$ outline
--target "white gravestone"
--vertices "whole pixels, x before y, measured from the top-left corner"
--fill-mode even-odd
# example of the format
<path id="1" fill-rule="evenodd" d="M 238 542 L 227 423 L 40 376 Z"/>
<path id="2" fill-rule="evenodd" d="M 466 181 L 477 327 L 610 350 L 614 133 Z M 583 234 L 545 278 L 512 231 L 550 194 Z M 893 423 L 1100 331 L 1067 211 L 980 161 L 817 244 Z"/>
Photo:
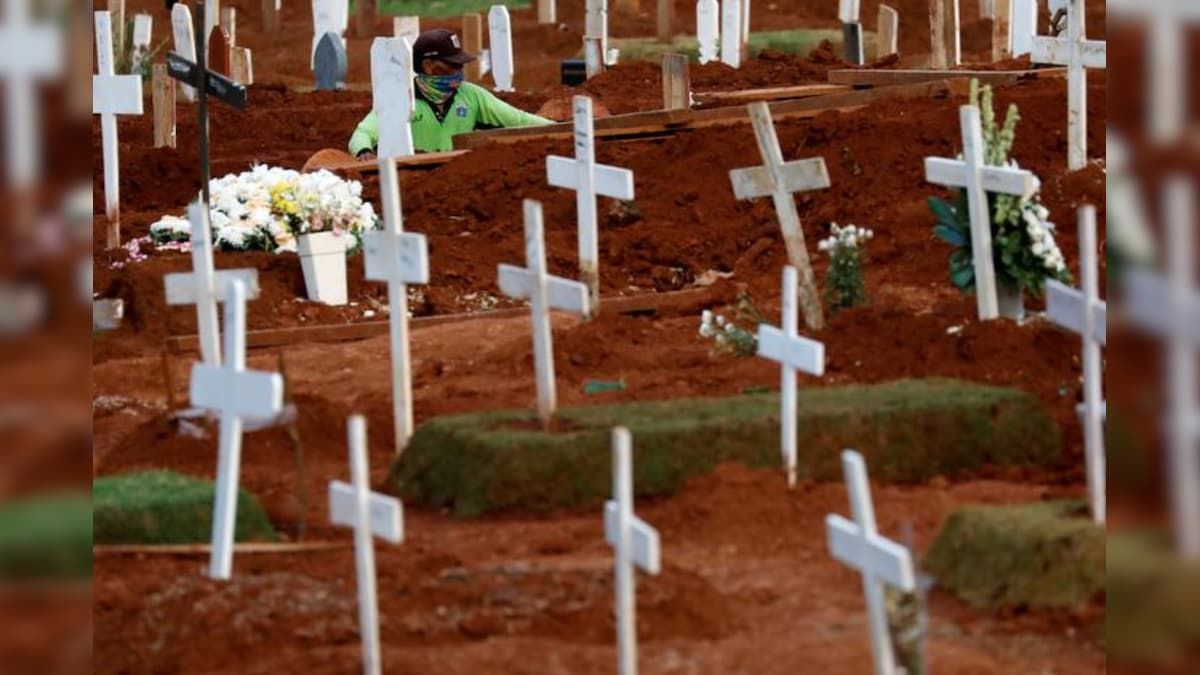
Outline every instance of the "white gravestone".
<path id="1" fill-rule="evenodd" d="M 524 200 L 525 240 L 527 266 L 523 268 L 502 264 L 498 267 L 498 284 L 501 291 L 511 298 L 530 301 L 539 418 L 548 426 L 556 408 L 556 391 L 550 311 L 555 309 L 586 316 L 589 308 L 587 287 L 577 282 L 552 276 L 547 273 L 543 232 L 543 215 L 541 202 Z"/>
<path id="2" fill-rule="evenodd" d="M 513 91 L 514 63 L 511 22 L 508 7 L 501 5 L 496 5 L 489 10 L 488 19 L 491 63 L 491 67 L 496 91 L 507 92 Z"/>
<path id="3" fill-rule="evenodd" d="M 1143 19 L 1147 24 L 1147 62 L 1144 71 L 1148 89 L 1148 102 L 1144 108 L 1149 118 L 1149 134 L 1155 143 L 1171 143 L 1178 140 L 1187 127 L 1190 94 L 1192 90 L 1188 83 L 1189 61 L 1186 57 L 1188 32 L 1200 23 L 1200 3 L 1190 0 L 1108 0 L 1106 8 L 1114 17 Z"/>
<path id="4" fill-rule="evenodd" d="M 392 383 L 395 436 L 395 451 L 398 456 L 406 446 L 414 430 L 411 369 L 409 349 L 408 284 L 429 284 L 429 268 L 426 237 L 420 234 L 404 232 L 402 211 L 397 168 L 393 159 L 381 159 L 380 164 L 380 185 L 383 216 L 386 226 L 384 230 L 367 232 L 364 236 L 365 275 L 368 280 L 388 282 L 389 312 L 393 379 Z"/>
<path id="5" fill-rule="evenodd" d="M 720 47 L 721 61 L 734 68 L 740 68 L 741 62 L 741 15 L 740 0 L 721 0 L 721 28 Z"/>
<path id="6" fill-rule="evenodd" d="M 696 9 L 697 23 L 697 34 L 700 65 L 719 60 L 719 55 L 718 49 L 720 28 L 720 11 L 718 0 L 698 0 Z"/>
<path id="7" fill-rule="evenodd" d="M 0 28 L 0 77 L 5 81 L 4 94 L 3 123 L 5 127 L 7 178 L 11 186 L 21 190 L 33 186 L 41 172 L 40 143 L 41 138 L 37 91 L 38 83 L 59 77 L 63 70 L 63 41 L 60 27 L 48 22 L 30 23 L 28 0 L 6 0 L 4 18 Z"/>
<path id="8" fill-rule="evenodd" d="M 1004 167 L 985 166 L 981 122 L 979 108 L 972 106 L 962 106 L 960 110 L 963 144 L 963 160 L 925 158 L 926 180 L 932 183 L 966 190 L 969 205 L 978 313 L 979 320 L 991 320 L 1000 317 L 994 266 L 988 193 L 996 193 L 1029 196 L 1036 192 L 1038 184 L 1036 177 L 1029 171 Z"/>
<path id="9" fill-rule="evenodd" d="M 574 96 L 573 101 L 575 158 L 548 156 L 546 162 L 549 185 L 576 191 L 577 202 L 579 263 L 581 281 L 587 286 L 593 312 L 599 311 L 599 257 L 597 195 L 628 201 L 634 199 L 634 176 L 632 171 L 596 163 L 592 100 L 586 96 Z"/>
<path id="10" fill-rule="evenodd" d="M 847 450 L 842 453 L 842 465 L 851 505 L 852 521 L 835 514 L 827 515 L 826 522 L 830 551 L 833 558 L 861 573 L 868 610 L 875 675 L 897 675 L 897 670 L 888 626 L 884 583 L 908 593 L 916 589 L 914 565 L 908 549 L 879 535 L 877 529 L 865 462 L 858 452 Z"/>
<path id="11" fill-rule="evenodd" d="M 797 455 L 797 371 L 819 376 L 824 375 L 825 351 L 823 343 L 800 336 L 797 331 L 798 317 L 798 276 L 795 268 L 786 265 L 783 274 L 782 321 L 780 329 L 761 323 L 758 329 L 758 356 L 781 363 L 781 450 L 789 488 L 796 484 Z"/>
<path id="12" fill-rule="evenodd" d="M 174 51 L 185 59 L 194 63 L 198 63 L 196 56 L 196 48 L 193 19 L 190 8 L 185 3 L 176 3 L 171 10 L 171 17 Z M 183 97 L 187 101 L 196 101 L 197 93 L 194 87 L 184 84 L 182 88 Z"/>
<path id="13" fill-rule="evenodd" d="M 152 14 L 135 14 L 134 20 L 131 47 L 133 51 L 133 56 L 129 73 L 136 74 L 141 74 L 144 61 L 149 54 L 152 37 Z"/>
<path id="14" fill-rule="evenodd" d="M 347 46 L 346 40 L 344 36 L 348 26 L 348 5 L 347 0 L 313 0 L 312 5 L 313 27 L 313 34 L 310 59 L 311 67 L 315 70 L 315 59 L 317 46 L 326 33 L 333 32 L 342 40 L 343 48 Z"/>
<path id="15" fill-rule="evenodd" d="M 765 165 L 730 171 L 730 178 L 736 199 L 743 200 L 771 196 L 779 219 L 790 264 L 798 270 L 800 277 L 801 307 L 808 329 L 819 330 L 824 326 L 823 313 L 793 194 L 797 192 L 829 188 L 831 184 L 823 157 L 785 163 L 768 106 L 764 101 L 748 105 L 758 147 Z"/>
<path id="16" fill-rule="evenodd" d="M 216 367 L 222 364 L 220 348 L 218 317 L 218 302 L 228 296 L 228 286 L 235 280 L 241 281 L 250 300 L 256 298 L 259 292 L 257 270 L 253 268 L 236 269 L 215 271 L 209 214 L 200 202 L 192 202 L 188 208 L 188 216 L 191 227 L 191 255 L 193 272 L 167 274 L 163 276 L 167 305 L 181 305 L 192 304 L 196 305 L 199 343 L 203 363 Z"/>
<path id="17" fill-rule="evenodd" d="M 97 74 L 92 76 L 93 114 L 101 115 L 101 123 L 106 211 L 109 222 L 109 235 L 108 247 L 113 248 L 119 245 L 119 236 L 115 242 L 113 236 L 119 232 L 120 213 L 118 115 L 143 115 L 142 82 L 140 75 L 115 75 L 111 19 L 109 12 L 94 12 L 97 65 Z"/>
<path id="18" fill-rule="evenodd" d="M 1038 0 L 1012 0 L 1011 17 L 1011 53 L 1014 59 L 1029 54 L 1033 48 L 1033 40 L 1037 33 Z"/>
<path id="19" fill-rule="evenodd" d="M 1168 409 L 1166 424 L 1171 505 L 1175 538 L 1182 555 L 1192 561 L 1200 560 L 1200 440 L 1200 409 L 1196 390 L 1200 375 L 1197 353 L 1200 348 L 1200 293 L 1196 292 L 1195 227 L 1196 198 L 1190 179 L 1174 177 L 1167 184 L 1163 218 L 1167 235 L 1166 248 L 1166 277 L 1136 267 L 1128 274 L 1126 296 L 1127 316 L 1134 325 L 1145 331 L 1165 339 L 1167 346 L 1164 377 Z"/>
<path id="20" fill-rule="evenodd" d="M 420 17 L 416 16 L 398 16 L 393 18 L 393 37 L 398 38 L 407 38 L 411 44 L 414 43 L 421 33 L 420 24 Z"/>
<path id="21" fill-rule="evenodd" d="M 284 383 L 281 374 L 246 370 L 246 289 L 241 281 L 234 279 L 227 287 L 225 302 L 225 364 L 219 367 L 201 363 L 193 364 L 190 382 L 190 399 L 193 406 L 220 412 L 219 453 L 213 515 L 212 543 L 209 574 L 212 579 L 227 580 L 231 578 L 232 570 L 243 425 L 244 420 L 273 418 L 282 412 Z"/>
<path id="22" fill-rule="evenodd" d="M 585 7 L 585 36 L 600 38 L 600 53 L 607 64 L 608 46 L 608 0 L 586 0 Z"/>
<path id="23" fill-rule="evenodd" d="M 900 28 L 899 15 L 897 10 L 882 3 L 879 7 L 879 27 L 876 37 L 878 42 L 876 57 L 880 59 L 899 53 L 899 32 Z"/>
<path id="24" fill-rule="evenodd" d="M 391 158 L 415 154 L 411 129 L 411 120 L 414 108 L 415 96 L 413 81 L 414 73 L 411 45 L 406 38 L 375 38 L 371 48 L 371 60 L 373 105 L 378 123 L 378 157 Z"/>
<path id="25" fill-rule="evenodd" d="M 403 509 L 400 501 L 392 497 L 372 492 L 370 488 L 365 418 L 356 414 L 349 419 L 348 434 L 351 474 L 351 482 L 331 481 L 329 485 L 329 507 L 331 523 L 352 528 L 354 532 L 359 618 L 364 675 L 381 675 L 382 669 L 373 537 L 378 537 L 394 544 L 401 544 L 404 536 Z"/>
<path id="26" fill-rule="evenodd" d="M 650 575 L 657 575 L 661 568 L 660 540 L 657 530 L 635 515 L 633 509 L 632 442 L 631 433 L 624 428 L 615 428 L 612 435 L 613 459 L 613 500 L 606 501 L 604 513 L 604 529 L 607 543 L 614 548 L 615 584 L 615 612 L 617 616 L 618 675 L 637 675 L 636 594 L 635 565 Z"/>
<path id="27" fill-rule="evenodd" d="M 1083 0 L 1071 0 L 1067 18 L 1068 24 L 1066 36 L 1057 38 L 1041 36 L 1033 38 L 1032 62 L 1068 66 L 1068 169 L 1074 171 L 1084 168 L 1087 163 L 1087 69 L 1106 69 L 1106 42 L 1087 40 L 1085 30 L 1085 10 Z"/>
<path id="28" fill-rule="evenodd" d="M 1088 206 L 1081 209 L 1079 215 L 1079 235 L 1081 278 L 1082 288 L 1077 291 L 1055 280 L 1048 280 L 1046 288 L 1047 317 L 1054 323 L 1080 335 L 1083 343 L 1082 355 L 1084 400 L 1083 407 L 1083 426 L 1090 500 L 1094 522 L 1104 524 L 1106 517 L 1106 457 L 1105 453 L 1103 377 L 1101 349 L 1106 344 L 1106 302 L 1100 299 L 1097 265 L 1097 248 L 1096 215 L 1094 207 Z"/>

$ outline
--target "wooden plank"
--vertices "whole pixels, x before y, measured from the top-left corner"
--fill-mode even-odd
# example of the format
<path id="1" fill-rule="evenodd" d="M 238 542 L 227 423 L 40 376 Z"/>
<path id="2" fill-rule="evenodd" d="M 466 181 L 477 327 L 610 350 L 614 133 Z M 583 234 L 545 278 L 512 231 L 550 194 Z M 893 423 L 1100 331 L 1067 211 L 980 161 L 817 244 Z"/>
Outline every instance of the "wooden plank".
<path id="1" fill-rule="evenodd" d="M 662 61 L 663 106 L 665 110 L 690 109 L 690 85 L 689 66 L 687 56 L 682 54 L 663 54 Z"/>
<path id="2" fill-rule="evenodd" d="M 836 84 L 807 84 L 800 85 L 732 91 L 704 92 L 694 94 L 696 101 L 701 104 L 716 103 L 723 103 L 734 104 L 740 102 L 768 101 L 789 99 L 806 98 L 844 93 L 852 90 L 851 86 Z"/>
<path id="3" fill-rule="evenodd" d="M 357 323 L 245 331 L 247 348 L 265 348 L 311 342 L 336 342 L 360 340 L 387 334 L 390 329 L 390 320 Z M 716 297 L 713 287 L 704 287 L 664 293 L 647 293 L 631 296 L 618 296 L 602 299 L 605 310 L 621 314 L 653 314 L 663 307 L 678 303 L 701 302 L 710 297 Z M 503 319 L 528 316 L 529 310 L 526 306 L 492 311 L 418 317 L 411 320 L 412 330 L 446 324 L 478 320 Z M 170 336 L 164 341 L 168 351 L 174 353 L 195 352 L 199 347 L 197 335 Z"/>
<path id="4" fill-rule="evenodd" d="M 277 0 L 261 0 L 261 8 L 263 27 L 263 31 L 268 34 L 272 34 L 278 32 L 279 28 L 279 22 Z"/>
<path id="5" fill-rule="evenodd" d="M 1054 77 L 1066 77 L 1066 68 L 1050 68 L 1046 69 L 1002 71 L 958 70 L 903 70 L 842 69 L 828 71 L 828 83 L 855 86 L 882 86 L 957 79 L 978 79 L 982 84 L 999 85 L 1014 84 L 1021 81 Z"/>
<path id="6" fill-rule="evenodd" d="M 634 129 L 652 128 L 663 129 L 673 126 L 685 125 L 691 120 L 692 110 L 673 110 L 671 111 L 651 111 L 612 116 L 595 120 L 595 132 L 597 137 L 620 135 Z M 550 125 L 481 131 L 454 136 L 455 149 L 466 149 L 475 148 L 493 141 L 510 142 L 522 140 L 526 138 L 569 138 L 574 136 L 574 122 L 564 122 Z"/>
<path id="7" fill-rule="evenodd" d="M 228 35 L 222 26 L 218 25 L 213 27 L 212 31 L 209 37 L 208 60 L 210 70 L 224 76 L 229 77 L 232 71 L 231 62 L 231 43 Z"/>
<path id="8" fill-rule="evenodd" d="M 175 80 L 168 75 L 166 63 L 157 63 L 152 66 L 152 98 L 154 133 L 154 148 L 167 147 L 176 148 L 176 87 Z"/>
<path id="9" fill-rule="evenodd" d="M 1012 30 L 1011 14 L 1012 6 L 1012 0 L 999 0 L 994 6 L 993 30 L 992 37 L 992 58 L 994 62 L 1002 61 L 1011 58 Z"/>
<path id="10" fill-rule="evenodd" d="M 944 0 L 929 0 L 929 18 L 931 50 L 931 69 L 944 69 L 950 67 L 946 31 L 946 17 Z"/>
<path id="11" fill-rule="evenodd" d="M 211 550 L 211 544 L 167 544 L 163 545 L 93 545 L 93 556 L 132 556 L 155 555 L 178 556 L 207 556 Z M 234 551 L 237 555 L 258 554 L 275 554 L 306 553 L 349 549 L 353 547 L 353 542 L 289 542 L 281 543 L 247 542 L 235 544 Z"/>
<path id="12" fill-rule="evenodd" d="M 440 166 L 458 157 L 468 154 L 469 150 L 457 150 L 437 153 L 425 153 L 393 158 L 399 169 L 407 169 L 430 168 Z M 321 168 L 336 172 L 356 172 L 366 175 L 378 173 L 378 160 L 373 159 L 364 161 L 354 160 L 338 163 L 322 164 Z"/>

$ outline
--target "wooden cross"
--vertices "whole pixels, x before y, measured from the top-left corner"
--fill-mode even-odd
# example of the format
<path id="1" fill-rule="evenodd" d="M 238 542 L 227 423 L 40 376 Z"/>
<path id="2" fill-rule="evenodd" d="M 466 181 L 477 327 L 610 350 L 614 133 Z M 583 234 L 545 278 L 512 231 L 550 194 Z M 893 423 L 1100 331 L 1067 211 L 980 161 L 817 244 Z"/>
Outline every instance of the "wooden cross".
<path id="1" fill-rule="evenodd" d="M 195 24 L 190 8 L 185 4 L 181 2 L 175 4 L 171 9 L 171 16 L 174 52 L 186 60 L 192 62 L 197 62 L 197 56 L 195 36 Z M 196 90 L 185 81 L 183 85 L 183 95 L 185 100 L 191 102 L 195 101 L 197 96 Z"/>
<path id="2" fill-rule="evenodd" d="M 526 268 L 502 264 L 498 267 L 498 285 L 503 293 L 513 298 L 530 301 L 534 350 L 534 359 L 539 417 L 548 428 L 556 407 L 556 391 L 550 311 L 555 309 L 587 316 L 589 307 L 587 287 L 581 283 L 549 275 L 546 269 L 546 260 L 543 236 L 543 212 L 541 202 L 526 199 L 523 204 L 525 228 Z"/>
<path id="3" fill-rule="evenodd" d="M 863 65 L 865 61 L 864 43 L 862 25 L 860 19 L 860 0 L 839 0 L 839 18 L 843 25 L 844 45 L 844 57 L 847 62 L 857 65 Z"/>
<path id="4" fill-rule="evenodd" d="M 93 76 L 93 113 L 101 116 L 106 212 L 108 220 L 106 244 L 109 249 L 120 246 L 120 213 L 119 150 L 117 115 L 143 115 L 142 82 L 140 75 L 115 75 L 111 19 L 108 11 L 94 12 L 97 59 L 97 74 Z"/>
<path id="5" fill-rule="evenodd" d="M 663 55 L 661 68 L 663 88 L 663 110 L 686 110 L 691 108 L 691 95 L 689 66 L 687 56 L 683 54 L 669 53 Z"/>
<path id="6" fill-rule="evenodd" d="M 370 491 L 365 418 L 355 414 L 348 421 L 348 439 L 352 482 L 331 481 L 329 485 L 329 508 L 331 524 L 354 528 L 359 617 L 364 675 L 380 675 L 382 669 L 373 535 L 395 544 L 401 544 L 404 538 L 403 505 L 398 499 Z"/>
<path id="7" fill-rule="evenodd" d="M 1145 108 L 1149 118 L 1149 133 L 1152 140 L 1159 144 L 1176 142 L 1187 128 L 1189 96 L 1192 90 L 1189 84 L 1188 61 L 1186 57 L 1189 31 L 1200 23 L 1200 3 L 1184 0 L 1108 0 L 1106 7 L 1114 16 L 1143 19 L 1148 25 L 1147 42 L 1148 58 L 1145 73 L 1149 100 Z"/>
<path id="8" fill-rule="evenodd" d="M 0 77 L 5 80 L 4 111 L 7 179 L 14 188 L 25 190 L 34 184 L 41 172 L 41 162 L 39 152 L 41 138 L 37 91 L 38 83 L 58 78 L 63 72 L 63 40 L 59 27 L 47 22 L 30 22 L 28 0 L 5 0 L 5 20 L 0 25 L 0 44 L 5 45 L 0 51 Z"/>
<path id="9" fill-rule="evenodd" d="M 548 156 L 546 162 L 549 185 L 575 191 L 578 217 L 578 239 L 580 279 L 588 289 L 592 313 L 599 311 L 599 282 L 598 261 L 599 257 L 597 195 L 623 200 L 634 200 L 634 176 L 632 171 L 596 163 L 592 99 L 586 96 L 574 96 L 573 101 L 575 158 Z"/>
<path id="10" fill-rule="evenodd" d="M 782 314 L 781 329 L 764 324 L 759 325 L 757 355 L 780 363 L 782 373 L 781 396 L 781 449 L 789 487 L 793 487 L 796 481 L 797 453 L 797 370 L 820 377 L 824 374 L 825 360 L 825 351 L 823 343 L 800 336 L 797 331 L 798 315 L 797 295 L 798 277 L 796 269 L 785 265 L 783 277 Z"/>
<path id="11" fill-rule="evenodd" d="M 830 551 L 833 558 L 861 573 L 869 617 L 875 675 L 895 675 L 897 670 L 888 626 L 884 584 L 909 592 L 916 589 L 914 566 L 908 549 L 879 535 L 877 529 L 865 462 L 858 452 L 847 450 L 842 453 L 842 466 L 850 500 L 853 521 L 835 514 L 827 515 L 826 522 Z"/>
<path id="12" fill-rule="evenodd" d="M 364 236 L 365 275 L 368 280 L 388 282 L 389 312 L 393 377 L 392 382 L 395 437 L 395 451 L 398 456 L 407 445 L 414 429 L 411 373 L 408 332 L 408 284 L 429 284 L 429 267 L 426 239 L 424 235 L 404 232 L 397 168 L 393 159 L 386 158 L 379 161 L 379 172 L 383 217 L 387 226 L 385 230 L 367 232 Z"/>
<path id="13" fill-rule="evenodd" d="M 1059 38 L 1040 36 L 1033 39 L 1032 62 L 1068 66 L 1068 169 L 1074 171 L 1084 168 L 1087 163 L 1087 69 L 1106 69 L 1106 42 L 1085 39 L 1085 12 L 1083 0 L 1070 0 L 1067 35 Z"/>
<path id="14" fill-rule="evenodd" d="M 225 312 L 225 364 L 221 367 L 198 362 L 192 366 L 190 384 L 190 398 L 192 406 L 214 410 L 220 414 L 220 429 L 216 492 L 214 501 L 212 543 L 209 574 L 211 578 L 225 580 L 231 578 L 240 468 L 243 422 L 247 419 L 271 418 L 279 414 L 283 407 L 283 379 L 280 374 L 246 370 L 246 287 L 239 278 L 226 285 Z"/>
<path id="15" fill-rule="evenodd" d="M 732 170 L 730 176 L 735 197 L 740 200 L 771 196 L 779 219 L 790 264 L 798 270 L 800 277 L 800 303 L 806 325 L 810 330 L 819 331 L 824 327 L 823 311 L 805 242 L 799 216 L 793 196 L 795 192 L 829 188 L 831 184 L 824 160 L 820 158 L 785 162 L 767 103 L 757 102 L 747 106 L 764 166 Z"/>
<path id="16" fill-rule="evenodd" d="M 1200 377 L 1197 353 L 1200 348 L 1200 295 L 1195 288 L 1195 217 L 1196 201 L 1192 185 L 1187 178 L 1168 178 L 1163 216 L 1167 234 L 1167 269 L 1165 277 L 1139 268 L 1132 269 L 1128 275 L 1125 295 L 1127 316 L 1134 325 L 1167 341 L 1167 351 L 1165 380 L 1168 400 L 1167 430 L 1171 500 L 1176 541 L 1184 557 L 1192 561 L 1200 560 L 1200 453 L 1196 450 L 1200 437 L 1200 426 L 1196 422 L 1200 409 L 1197 399 L 1196 384 Z"/>
<path id="17" fill-rule="evenodd" d="M 613 499 L 606 502 L 604 512 L 604 526 L 606 542 L 614 549 L 618 655 L 618 675 L 637 675 L 636 594 L 635 565 L 650 575 L 658 575 L 661 568 L 660 540 L 657 530 L 633 514 L 632 438 L 629 430 L 618 426 L 612 432 L 613 466 Z"/>
<path id="18" fill-rule="evenodd" d="M 1047 316 L 1054 323 L 1080 335 L 1083 343 L 1083 386 L 1084 390 L 1083 421 L 1088 480 L 1094 522 L 1104 524 L 1106 516 L 1106 457 L 1105 453 L 1103 377 L 1101 349 L 1106 343 L 1106 302 L 1100 299 L 1097 266 L 1097 252 L 1096 213 L 1094 207 L 1086 206 L 1079 211 L 1079 236 L 1081 279 L 1082 287 L 1079 291 L 1054 280 L 1048 280 L 1046 287 Z"/>
<path id="19" fill-rule="evenodd" d="M 507 92 L 513 91 L 514 62 L 513 51 L 511 21 L 508 9 L 505 5 L 495 5 L 490 10 L 488 14 L 489 37 L 490 51 L 492 62 L 492 72 L 496 91 Z"/>
<path id="20" fill-rule="evenodd" d="M 699 56 L 699 64 L 704 64 L 718 60 L 719 56 L 718 48 L 720 28 L 720 12 L 718 0 L 699 0 L 697 4 L 697 33 Z"/>
<path id="21" fill-rule="evenodd" d="M 963 160 L 925 158 L 926 181 L 940 185 L 965 189 L 968 199 L 978 312 L 979 320 L 991 320 L 999 317 L 999 309 L 993 257 L 991 216 L 987 197 L 988 193 L 997 193 L 1028 196 L 1036 192 L 1038 184 L 1036 177 L 1029 171 L 1004 167 L 985 166 L 980 113 L 977 107 L 968 105 L 959 108 L 963 142 Z"/>
<path id="22" fill-rule="evenodd" d="M 377 153 L 380 158 L 391 158 L 416 154 L 411 131 L 411 118 L 414 110 L 415 96 L 413 81 L 414 75 L 411 43 L 405 38 L 375 38 L 371 48 L 371 61 L 373 108 L 377 118 L 379 131 Z"/>
<path id="23" fill-rule="evenodd" d="M 740 68 L 742 55 L 741 42 L 742 31 L 741 24 L 742 15 L 741 0 L 721 0 L 721 20 L 720 47 L 721 61 L 733 68 Z"/>
<path id="24" fill-rule="evenodd" d="M 218 302 L 228 296 L 230 283 L 240 281 L 245 289 L 248 299 L 255 299 L 259 292 L 257 268 L 232 269 L 215 271 L 208 209 L 198 202 L 192 202 L 188 208 L 188 216 L 191 226 L 191 255 L 193 271 L 189 272 L 168 274 L 164 276 L 166 300 L 168 305 L 181 305 L 192 304 L 196 305 L 198 333 L 202 362 L 218 368 L 222 362 L 220 348 L 220 331 L 218 323 Z"/>

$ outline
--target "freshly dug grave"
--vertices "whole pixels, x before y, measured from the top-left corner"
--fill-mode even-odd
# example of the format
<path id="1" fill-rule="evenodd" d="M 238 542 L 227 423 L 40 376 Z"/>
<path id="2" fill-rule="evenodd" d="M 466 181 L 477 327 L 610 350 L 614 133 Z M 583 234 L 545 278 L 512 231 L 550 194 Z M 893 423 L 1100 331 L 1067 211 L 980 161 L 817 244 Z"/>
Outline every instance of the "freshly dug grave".
<path id="1" fill-rule="evenodd" d="M 540 431 L 537 418 L 527 412 L 494 412 L 436 418 L 420 427 L 402 456 L 393 465 L 389 483 L 399 496 L 428 506 L 452 508 L 459 517 L 513 508 L 542 511 L 599 503 L 611 497 L 610 437 L 613 426 L 626 426 L 634 436 L 634 486 L 639 496 L 673 495 L 689 479 L 730 461 L 755 466 L 779 466 L 779 399 L 775 396 L 745 396 L 736 398 L 681 400 L 563 409 L 556 414 L 551 432 Z M 946 380 L 910 380 L 866 387 L 858 386 L 802 390 L 798 397 L 798 477 L 804 480 L 837 481 L 841 475 L 836 451 L 849 447 L 863 451 L 875 479 L 892 483 L 922 483 L 936 476 L 955 479 L 986 467 L 1056 464 L 1061 448 L 1059 431 L 1036 397 L 1017 391 Z"/>

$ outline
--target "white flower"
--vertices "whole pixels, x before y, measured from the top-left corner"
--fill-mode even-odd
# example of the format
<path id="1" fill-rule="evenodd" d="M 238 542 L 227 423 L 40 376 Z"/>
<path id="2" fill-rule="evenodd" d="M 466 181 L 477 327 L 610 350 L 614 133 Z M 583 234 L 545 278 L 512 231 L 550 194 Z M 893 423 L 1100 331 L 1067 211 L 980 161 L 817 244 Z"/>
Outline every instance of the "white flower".
<path id="1" fill-rule="evenodd" d="M 1046 251 L 1046 248 L 1043 243 L 1039 241 L 1035 241 L 1032 247 L 1032 251 L 1035 255 L 1040 257 L 1044 255 Z"/>

